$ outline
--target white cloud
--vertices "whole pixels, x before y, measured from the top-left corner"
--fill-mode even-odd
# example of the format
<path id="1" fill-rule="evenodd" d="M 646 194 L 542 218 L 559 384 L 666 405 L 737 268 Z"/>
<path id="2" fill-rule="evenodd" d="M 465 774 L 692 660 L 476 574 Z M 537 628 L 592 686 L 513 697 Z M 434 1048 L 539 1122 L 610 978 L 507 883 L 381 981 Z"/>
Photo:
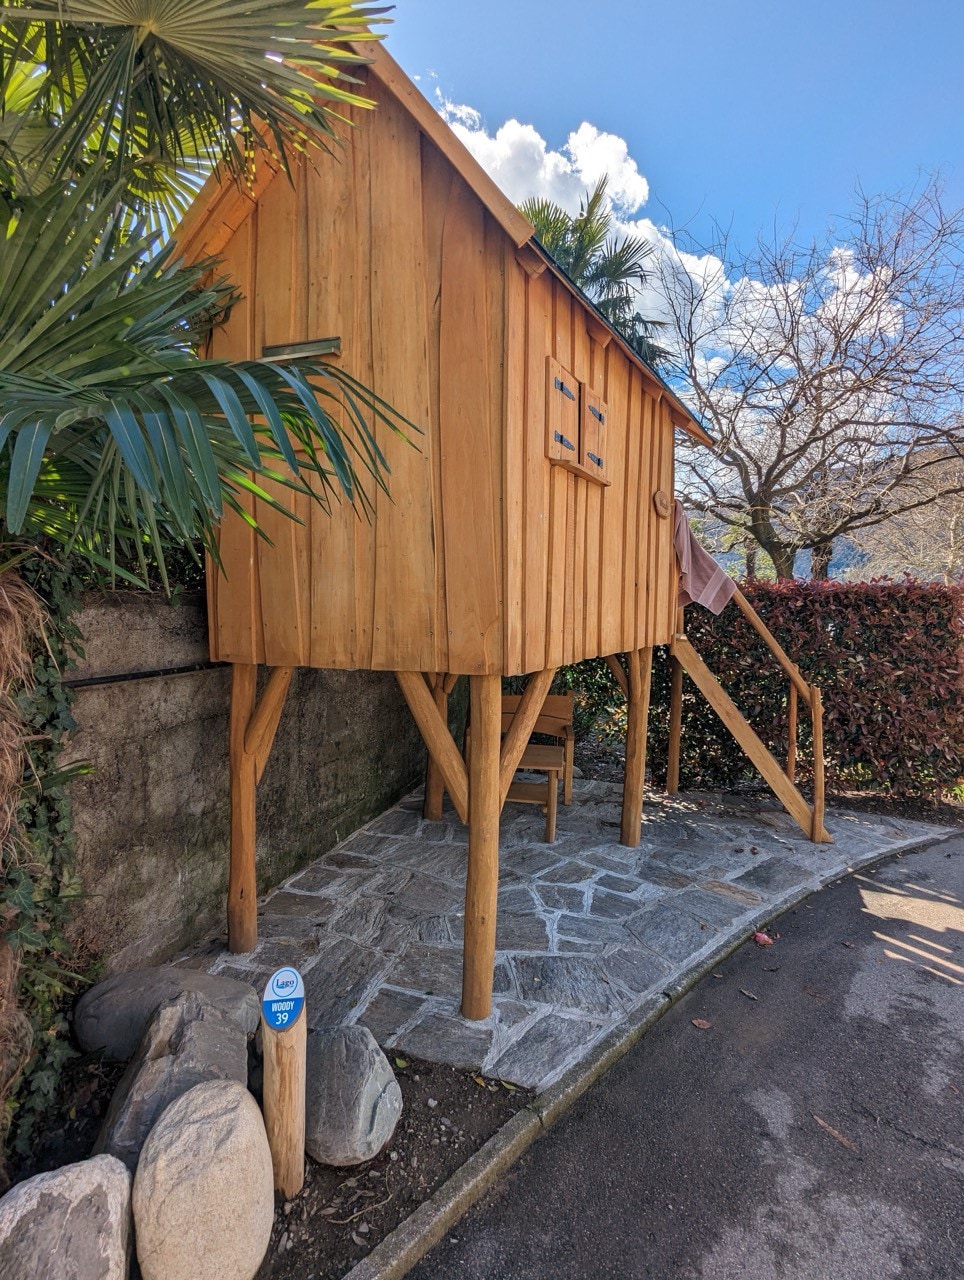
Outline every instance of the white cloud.
<path id="1" fill-rule="evenodd" d="M 609 174 L 609 193 L 614 209 L 623 216 L 635 213 L 649 198 L 649 185 L 630 154 L 625 139 L 601 131 L 586 121 L 570 134 L 562 149 L 553 150 L 533 126 L 511 118 L 491 134 L 486 129 L 480 113 L 472 107 L 450 101 L 437 91 L 440 112 L 469 150 L 512 200 L 517 203 L 534 196 L 548 198 L 575 214 L 587 189 L 593 187 L 603 174 Z"/>
<path id="2" fill-rule="evenodd" d="M 649 199 L 650 188 L 624 138 L 600 130 L 587 121 L 580 124 L 559 149 L 552 149 L 535 127 L 512 118 L 489 133 L 480 113 L 474 107 L 450 101 L 436 88 L 440 113 L 470 152 L 516 205 L 531 197 L 548 198 L 574 215 L 588 192 L 603 175 L 608 175 L 607 192 L 612 210 L 614 232 L 619 236 L 640 236 L 653 245 L 655 255 L 667 256 L 682 275 L 698 283 L 701 289 L 720 289 L 724 275 L 720 259 L 678 252 L 669 233 L 641 212 Z M 665 300 L 654 272 L 654 280 L 640 291 L 640 311 L 656 319 L 667 314 Z"/>
<path id="3" fill-rule="evenodd" d="M 644 214 L 651 190 L 625 140 L 584 121 L 570 133 L 562 146 L 554 150 L 533 125 L 510 118 L 491 133 L 476 108 L 447 99 L 436 85 L 435 94 L 442 116 L 476 159 L 515 204 L 532 197 L 548 198 L 573 214 L 602 175 L 609 175 L 607 191 L 616 236 L 639 236 L 653 246 L 649 281 L 639 290 L 638 308 L 643 315 L 659 321 L 689 315 L 693 332 L 698 335 L 698 362 L 705 377 L 722 372 L 728 355 L 737 350 L 756 353 L 762 359 L 780 346 L 790 317 L 799 304 L 793 287 L 772 288 L 756 279 L 730 274 L 724 261 L 713 253 L 683 249 L 684 238 Z M 829 253 L 825 273 L 828 289 L 821 307 L 802 307 L 817 335 L 823 319 L 849 313 L 864 305 L 869 280 L 862 278 L 850 251 L 840 248 Z M 658 338 L 664 346 L 673 347 L 671 323 Z M 889 320 L 895 328 L 897 315 Z"/>

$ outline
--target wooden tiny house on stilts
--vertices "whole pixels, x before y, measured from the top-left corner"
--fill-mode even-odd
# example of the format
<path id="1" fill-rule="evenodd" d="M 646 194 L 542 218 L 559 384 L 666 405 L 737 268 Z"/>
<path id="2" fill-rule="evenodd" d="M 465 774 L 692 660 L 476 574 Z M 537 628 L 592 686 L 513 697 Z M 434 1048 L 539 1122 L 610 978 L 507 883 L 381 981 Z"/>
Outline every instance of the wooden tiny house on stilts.
<path id="1" fill-rule="evenodd" d="M 708 442 L 698 423 L 537 246 L 530 225 L 501 193 L 382 48 L 359 88 L 377 109 L 347 111 L 353 125 L 336 155 L 314 152 L 296 164 L 292 181 L 263 165 L 250 192 L 209 183 L 182 229 L 179 246 L 191 260 L 217 253 L 246 298 L 214 340 L 214 356 L 259 358 L 266 347 L 337 339 L 336 361 L 422 429 L 413 447 L 394 437 L 379 440 L 391 465 L 390 495 L 377 492 L 370 522 L 345 504 L 327 512 L 299 498 L 300 526 L 253 499 L 252 511 L 273 542 L 263 541 L 238 517 L 225 520 L 220 537 L 225 576 L 209 573 L 211 657 L 232 663 L 230 948 L 247 951 L 256 940 L 255 789 L 273 738 L 293 666 L 394 671 L 429 751 L 426 812 L 439 814 L 443 786 L 469 830 L 462 1008 L 470 1019 L 488 1016 L 491 995 L 501 807 L 556 669 L 598 655 L 615 662 L 629 701 L 629 738 L 621 839 L 634 846 L 640 836 L 650 662 L 653 646 L 674 639 L 678 587 L 671 518 L 675 429 Z M 448 730 L 447 699 L 460 676 L 468 676 L 472 735 L 467 764 Z M 531 676 L 508 734 L 501 735 L 501 677 Z M 267 688 L 256 701 L 256 665 L 273 668 Z"/>

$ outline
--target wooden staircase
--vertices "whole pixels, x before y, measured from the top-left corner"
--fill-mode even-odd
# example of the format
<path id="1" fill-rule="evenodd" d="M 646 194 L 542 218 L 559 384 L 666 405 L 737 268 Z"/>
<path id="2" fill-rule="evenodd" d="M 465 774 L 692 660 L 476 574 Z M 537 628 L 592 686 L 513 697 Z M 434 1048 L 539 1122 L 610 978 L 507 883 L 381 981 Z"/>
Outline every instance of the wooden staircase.
<path id="1" fill-rule="evenodd" d="M 685 634 L 682 608 L 678 612 L 677 631 L 671 646 L 672 667 L 669 752 L 667 790 L 671 795 L 678 791 L 682 706 L 682 676 L 685 671 L 788 812 L 814 843 L 832 843 L 833 839 L 824 827 L 824 777 L 822 703 L 820 689 L 807 684 L 800 672 L 741 592 L 737 590 L 733 598 L 737 606 L 764 641 L 789 680 L 788 727 L 788 753 L 785 767 L 778 762 L 752 728 Z M 813 732 L 814 801 L 811 807 L 795 785 L 796 743 L 798 704 L 801 699 L 811 714 Z"/>

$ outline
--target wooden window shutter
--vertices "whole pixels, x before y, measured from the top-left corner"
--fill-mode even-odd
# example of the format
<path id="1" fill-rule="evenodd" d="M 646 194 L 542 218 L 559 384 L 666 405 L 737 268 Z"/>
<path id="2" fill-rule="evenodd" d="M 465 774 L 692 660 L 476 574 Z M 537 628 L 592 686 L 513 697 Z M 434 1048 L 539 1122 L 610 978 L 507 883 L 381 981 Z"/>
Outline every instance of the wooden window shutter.
<path id="1" fill-rule="evenodd" d="M 579 463 L 592 475 L 604 482 L 609 479 L 608 464 L 609 455 L 608 444 L 608 407 L 601 397 L 586 384 L 580 384 L 581 419 Z"/>
<path id="2" fill-rule="evenodd" d="M 579 382 L 557 361 L 549 355 L 547 362 L 547 436 L 546 452 L 549 458 L 579 464 L 580 397 Z"/>

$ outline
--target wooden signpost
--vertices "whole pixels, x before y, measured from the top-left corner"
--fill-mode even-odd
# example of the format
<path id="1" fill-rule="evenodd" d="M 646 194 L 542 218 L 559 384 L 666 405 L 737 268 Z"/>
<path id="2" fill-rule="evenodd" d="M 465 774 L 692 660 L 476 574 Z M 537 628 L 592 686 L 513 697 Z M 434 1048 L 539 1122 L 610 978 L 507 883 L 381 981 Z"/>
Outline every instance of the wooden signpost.
<path id="1" fill-rule="evenodd" d="M 267 1135 L 272 1157 L 275 1188 L 290 1199 L 300 1193 L 305 1180 L 305 1106 L 307 1025 L 303 979 L 296 969 L 286 967 L 276 971 L 268 980 L 262 1001 L 263 1062 L 264 1066 L 263 1109 Z"/>

